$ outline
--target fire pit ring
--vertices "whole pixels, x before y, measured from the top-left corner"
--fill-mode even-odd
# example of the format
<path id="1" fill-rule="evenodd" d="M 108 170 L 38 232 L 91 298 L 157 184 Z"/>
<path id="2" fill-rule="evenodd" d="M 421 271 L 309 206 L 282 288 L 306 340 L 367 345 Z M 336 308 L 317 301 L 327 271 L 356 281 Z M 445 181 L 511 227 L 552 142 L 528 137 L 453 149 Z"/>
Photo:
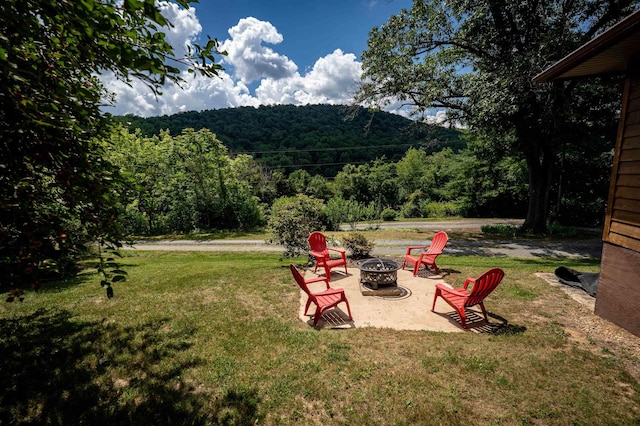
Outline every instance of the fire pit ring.
<path id="1" fill-rule="evenodd" d="M 389 259 L 373 258 L 361 262 L 357 265 L 360 270 L 360 284 L 367 284 L 376 291 L 380 285 L 397 285 L 397 272 L 401 267 L 394 261 Z"/>

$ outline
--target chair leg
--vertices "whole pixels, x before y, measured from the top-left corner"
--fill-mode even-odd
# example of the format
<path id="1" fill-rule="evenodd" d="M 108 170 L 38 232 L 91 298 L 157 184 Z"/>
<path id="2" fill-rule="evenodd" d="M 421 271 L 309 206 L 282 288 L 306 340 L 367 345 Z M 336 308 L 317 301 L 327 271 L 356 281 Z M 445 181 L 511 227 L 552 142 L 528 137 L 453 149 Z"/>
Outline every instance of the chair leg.
<path id="1" fill-rule="evenodd" d="M 436 303 L 437 297 L 441 296 L 441 290 L 438 288 L 437 287 L 434 296 L 433 302 L 431 310 L 431 312 L 434 312 L 435 307 Z"/>
<path id="2" fill-rule="evenodd" d="M 345 296 L 345 298 L 343 299 L 347 307 L 348 311 L 349 319 L 352 320 L 353 320 L 352 314 L 351 313 L 350 306 L 348 301 Z"/>
<path id="3" fill-rule="evenodd" d="M 466 329 L 466 315 L 464 307 L 458 310 L 458 311 L 463 329 Z"/>
<path id="4" fill-rule="evenodd" d="M 324 268 L 325 270 L 325 274 L 326 278 L 330 281 L 331 277 L 331 273 L 330 269 L 326 264 Z"/>
<path id="5" fill-rule="evenodd" d="M 311 302 L 311 298 L 308 298 L 305 308 L 304 315 L 307 315 L 308 311 L 309 308 L 312 301 Z"/>
<path id="6" fill-rule="evenodd" d="M 420 266 L 420 262 L 416 262 L 414 268 L 413 275 L 414 277 L 418 275 L 418 273 Z"/>
<path id="7" fill-rule="evenodd" d="M 488 322 L 488 319 L 486 310 L 484 305 L 481 301 L 480 305 L 482 312 L 484 316 L 485 321 Z"/>
<path id="8" fill-rule="evenodd" d="M 314 315 L 314 326 L 316 326 L 323 314 L 324 310 L 322 309 L 318 306 L 318 307 Z"/>

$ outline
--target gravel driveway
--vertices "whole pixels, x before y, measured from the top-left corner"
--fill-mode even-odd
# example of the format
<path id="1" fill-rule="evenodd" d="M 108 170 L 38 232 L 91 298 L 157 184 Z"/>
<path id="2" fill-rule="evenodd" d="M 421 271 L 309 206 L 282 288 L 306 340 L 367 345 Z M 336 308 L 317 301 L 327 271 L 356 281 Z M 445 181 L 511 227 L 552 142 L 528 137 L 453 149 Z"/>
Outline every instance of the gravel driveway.
<path id="1" fill-rule="evenodd" d="M 562 257 L 593 257 L 597 258 L 601 257 L 602 243 L 600 237 L 588 240 L 538 241 L 503 241 L 485 240 L 481 241 L 449 240 L 443 253 L 454 255 L 476 255 L 500 257 L 533 258 Z M 280 246 L 268 244 L 263 240 L 165 240 L 159 241 L 141 240 L 134 243 L 133 247 L 125 247 L 126 249 L 141 250 L 182 251 L 260 251 L 281 252 L 285 250 Z M 388 229 L 417 229 L 428 232 L 463 230 L 479 232 L 482 225 L 493 224 L 506 224 L 519 225 L 523 221 L 518 219 L 466 219 L 455 221 L 421 222 L 383 222 L 378 227 Z M 372 254 L 386 256 L 403 256 L 408 245 L 423 245 L 428 244 L 429 240 L 417 239 L 415 240 L 376 240 Z M 355 229 L 364 229 L 370 225 L 358 225 Z M 344 230 L 353 229 L 349 226 L 343 226 Z"/>

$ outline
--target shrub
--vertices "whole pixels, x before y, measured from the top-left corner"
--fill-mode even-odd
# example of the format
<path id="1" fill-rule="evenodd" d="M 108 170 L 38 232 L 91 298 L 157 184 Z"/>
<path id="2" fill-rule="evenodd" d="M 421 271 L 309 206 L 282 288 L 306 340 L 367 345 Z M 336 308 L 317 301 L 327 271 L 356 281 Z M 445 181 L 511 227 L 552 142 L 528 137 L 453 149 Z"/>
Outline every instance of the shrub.
<path id="1" fill-rule="evenodd" d="M 342 238 L 342 243 L 345 248 L 350 252 L 352 258 L 356 259 L 360 259 L 364 258 L 369 257 L 370 253 L 374 246 L 374 243 L 367 240 L 363 234 L 358 232 L 354 232 L 346 235 Z"/>
<path id="2" fill-rule="evenodd" d="M 372 202 L 367 205 L 353 200 L 345 200 L 339 197 L 331 198 L 327 203 L 327 206 L 325 210 L 330 224 L 335 225 L 335 230 L 340 223 L 348 223 L 354 229 L 357 222 L 373 220 L 376 216 L 375 211 L 375 204 Z"/>
<path id="3" fill-rule="evenodd" d="M 574 226 L 566 226 L 560 225 L 556 223 L 550 223 L 547 228 L 548 235 L 552 235 L 562 237 L 573 237 L 577 236 L 578 232 L 577 228 Z"/>
<path id="4" fill-rule="evenodd" d="M 389 208 L 385 209 L 381 212 L 381 218 L 385 221 L 393 221 L 397 219 L 398 214 L 395 210 Z"/>
<path id="5" fill-rule="evenodd" d="M 425 195 L 420 189 L 410 195 L 409 198 L 402 208 L 401 212 L 403 217 L 408 218 L 418 218 L 423 216 L 422 205 L 425 204 L 427 200 Z"/>
<path id="6" fill-rule="evenodd" d="M 519 231 L 519 227 L 515 225 L 503 224 L 499 224 L 495 225 L 481 225 L 481 231 L 486 234 L 495 235 L 505 237 L 513 237 L 517 235 Z"/>
<path id="7" fill-rule="evenodd" d="M 461 208 L 458 203 L 450 202 L 429 202 L 424 206 L 423 210 L 426 214 L 426 217 L 436 218 L 453 217 L 460 215 Z"/>
<path id="8" fill-rule="evenodd" d="M 276 200 L 271 209 L 271 214 L 269 220 L 269 224 L 272 234 L 272 238 L 271 242 L 285 246 L 284 257 L 296 257 L 308 251 L 308 243 L 307 238 L 311 232 L 324 229 L 327 221 L 323 209 L 324 205 L 322 201 L 305 195 L 299 195 L 292 197 L 282 197 Z"/>

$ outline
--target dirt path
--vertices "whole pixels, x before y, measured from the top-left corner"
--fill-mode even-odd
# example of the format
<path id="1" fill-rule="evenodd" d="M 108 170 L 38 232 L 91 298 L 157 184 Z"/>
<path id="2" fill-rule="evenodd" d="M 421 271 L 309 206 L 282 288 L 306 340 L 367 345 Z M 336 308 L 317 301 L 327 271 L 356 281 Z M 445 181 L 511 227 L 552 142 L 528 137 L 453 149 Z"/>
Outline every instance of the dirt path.
<path id="1" fill-rule="evenodd" d="M 445 254 L 460 255 L 474 255 L 504 257 L 531 258 L 558 257 L 601 257 L 602 243 L 598 237 L 593 239 L 576 241 L 565 240 L 561 241 L 524 241 L 520 242 L 484 240 L 480 241 L 450 240 L 445 249 Z M 159 241 L 145 240 L 139 240 L 131 247 L 124 248 L 139 250 L 180 251 L 259 251 L 280 252 L 285 251 L 283 247 L 277 245 L 269 244 L 263 240 L 164 240 Z M 522 223 L 522 219 L 465 219 L 454 221 L 422 222 L 383 222 L 377 225 L 382 229 L 417 229 L 428 232 L 466 230 L 478 233 L 483 225 L 494 224 L 505 224 L 518 225 Z M 372 254 L 378 256 L 403 256 L 408 245 L 423 245 L 429 242 L 424 239 L 406 240 L 376 240 Z M 371 225 L 357 225 L 356 229 L 365 229 Z M 353 229 L 349 226 L 342 226 L 344 230 Z"/>

